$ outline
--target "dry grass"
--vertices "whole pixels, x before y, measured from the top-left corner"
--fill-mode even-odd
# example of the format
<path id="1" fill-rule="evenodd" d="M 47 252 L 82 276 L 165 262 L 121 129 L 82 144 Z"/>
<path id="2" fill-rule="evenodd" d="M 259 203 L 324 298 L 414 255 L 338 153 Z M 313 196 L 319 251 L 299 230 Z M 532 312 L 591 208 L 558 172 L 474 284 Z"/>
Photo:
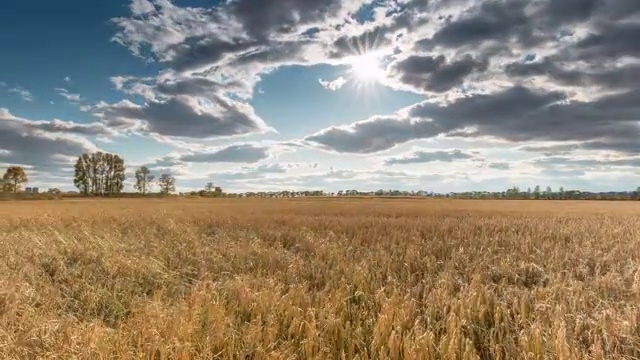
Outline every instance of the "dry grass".
<path id="1" fill-rule="evenodd" d="M 293 359 L 634 359 L 640 355 L 640 203 L 396 200 L 121 200 L 98 201 L 10 202 L 0 203 L 0 359 L 16 358 Z"/>

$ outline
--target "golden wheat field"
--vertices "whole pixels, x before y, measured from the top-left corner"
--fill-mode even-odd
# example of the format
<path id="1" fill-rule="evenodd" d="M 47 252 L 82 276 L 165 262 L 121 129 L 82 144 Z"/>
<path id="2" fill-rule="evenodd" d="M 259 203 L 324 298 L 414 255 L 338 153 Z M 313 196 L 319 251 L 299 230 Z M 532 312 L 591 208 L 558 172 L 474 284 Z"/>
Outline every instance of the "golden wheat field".
<path id="1" fill-rule="evenodd" d="M 116 199 L 0 203 L 0 359 L 91 359 L 640 359 L 640 203 L 622 202 L 482 201 L 358 199 Z"/>

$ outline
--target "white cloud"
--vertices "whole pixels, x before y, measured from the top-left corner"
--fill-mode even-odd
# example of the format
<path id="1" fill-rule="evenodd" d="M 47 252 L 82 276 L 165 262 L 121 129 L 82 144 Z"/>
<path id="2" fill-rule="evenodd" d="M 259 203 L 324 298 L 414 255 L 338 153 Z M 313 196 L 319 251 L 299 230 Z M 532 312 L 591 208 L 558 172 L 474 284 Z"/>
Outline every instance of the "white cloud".
<path id="1" fill-rule="evenodd" d="M 342 76 L 341 76 L 336 79 L 332 81 L 322 80 L 324 79 L 319 79 L 319 83 L 325 88 L 332 91 L 336 91 L 343 87 L 347 82 L 347 80 Z"/>
<path id="2" fill-rule="evenodd" d="M 16 94 L 20 96 L 24 101 L 33 102 L 34 98 L 31 92 L 28 90 L 18 86 L 10 89 L 7 91 L 10 93 Z"/>
<path id="3" fill-rule="evenodd" d="M 81 95 L 79 94 L 70 93 L 67 89 L 63 88 L 57 88 L 55 89 L 59 95 L 63 97 L 68 101 L 73 103 L 77 103 L 81 101 L 82 99 Z"/>
<path id="4" fill-rule="evenodd" d="M 133 15 L 136 16 L 144 15 L 149 13 L 155 11 L 155 7 L 154 6 L 150 1 L 146 0 L 133 0 L 131 3 L 130 8 Z"/>

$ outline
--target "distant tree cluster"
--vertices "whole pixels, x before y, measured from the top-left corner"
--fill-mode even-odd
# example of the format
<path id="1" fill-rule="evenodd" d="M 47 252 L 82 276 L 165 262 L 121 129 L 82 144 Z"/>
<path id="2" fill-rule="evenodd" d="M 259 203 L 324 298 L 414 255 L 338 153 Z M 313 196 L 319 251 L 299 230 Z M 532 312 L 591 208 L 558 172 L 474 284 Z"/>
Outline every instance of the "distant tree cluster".
<path id="1" fill-rule="evenodd" d="M 633 191 L 592 192 L 576 190 L 565 190 L 562 186 L 555 192 L 549 185 L 544 190 L 538 185 L 525 191 L 516 186 L 503 191 L 481 191 L 438 193 L 421 190 L 417 191 L 390 190 L 362 191 L 352 189 L 327 192 L 320 190 L 311 190 L 297 191 L 293 190 L 232 193 L 225 193 L 221 187 L 209 181 L 202 190 L 179 194 L 184 195 L 207 197 L 245 197 L 268 198 L 317 197 L 414 197 L 468 199 L 509 199 L 532 200 L 640 200 L 640 187 Z M 126 170 L 124 159 L 118 155 L 100 152 L 80 154 L 75 163 L 73 183 L 83 196 L 110 196 L 122 194 L 125 186 Z M 164 173 L 157 177 L 145 165 L 135 170 L 135 182 L 133 186 L 137 193 L 144 196 L 152 193 L 154 186 L 158 186 L 158 193 L 164 195 L 174 194 L 176 190 L 176 178 L 170 174 Z M 0 183 L 0 192 L 9 193 L 19 193 L 29 180 L 24 168 L 19 166 L 10 166 L 5 170 Z M 62 191 L 57 188 L 50 188 L 46 194 L 61 195 Z"/>
<path id="2" fill-rule="evenodd" d="M 101 196 L 119 194 L 124 189 L 125 173 L 125 169 L 124 160 L 117 155 L 106 153 L 98 152 L 91 154 L 84 154 L 78 157 L 74 170 L 74 184 L 82 194 L 87 195 Z"/>
<path id="3" fill-rule="evenodd" d="M 85 195 L 102 196 L 109 196 L 121 194 L 124 188 L 124 184 L 126 179 L 126 169 L 124 159 L 117 155 L 100 152 L 90 154 L 86 153 L 79 156 L 75 163 L 74 180 L 74 184 L 81 194 Z M 149 194 L 153 189 L 155 177 L 145 165 L 136 170 L 134 189 L 139 193 L 143 195 Z M 156 180 L 161 194 L 170 194 L 175 192 L 175 178 L 169 174 L 163 174 Z"/>
<path id="4" fill-rule="evenodd" d="M 312 191 L 290 191 L 227 193 L 227 197 L 283 198 L 296 197 L 411 197 L 436 198 L 469 199 L 501 199 L 524 200 L 640 200 L 640 186 L 634 191 L 604 192 L 592 192 L 576 190 L 566 190 L 561 186 L 556 192 L 548 185 L 544 191 L 538 185 L 532 190 L 522 191 L 517 187 L 495 192 L 482 191 L 438 193 L 421 190 L 417 191 L 389 190 L 366 191 L 348 190 L 340 190 L 336 192 Z"/>
<path id="5" fill-rule="evenodd" d="M 90 154 L 84 153 L 76 160 L 74 176 L 74 184 L 81 194 L 85 195 L 102 196 L 108 196 L 121 194 L 124 188 L 124 184 L 126 179 L 126 169 L 124 159 L 117 155 L 107 153 L 97 152 Z M 159 194 L 166 195 L 172 194 L 176 192 L 176 178 L 170 174 L 164 173 L 157 177 L 153 174 L 149 168 L 145 166 L 141 166 L 136 170 L 134 175 L 135 179 L 134 188 L 140 195 L 150 195 L 157 184 L 159 190 Z M 208 183 L 200 194 L 204 196 L 222 196 L 223 192 L 222 188 L 213 185 L 213 183 Z"/>

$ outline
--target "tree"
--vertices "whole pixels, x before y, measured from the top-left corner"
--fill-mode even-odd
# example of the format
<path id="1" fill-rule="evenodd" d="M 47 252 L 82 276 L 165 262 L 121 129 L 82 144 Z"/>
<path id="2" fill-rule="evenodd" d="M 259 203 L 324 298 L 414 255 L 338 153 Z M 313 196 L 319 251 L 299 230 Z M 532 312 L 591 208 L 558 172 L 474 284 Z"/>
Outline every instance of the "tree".
<path id="1" fill-rule="evenodd" d="M 553 191 L 551 187 L 549 186 L 547 186 L 545 193 L 545 198 L 548 200 L 553 198 Z"/>
<path id="2" fill-rule="evenodd" d="M 16 193 L 20 190 L 20 187 L 24 184 L 28 182 L 28 178 L 23 168 L 18 166 L 12 166 L 7 169 L 3 177 L 4 182 L 7 190 Z"/>
<path id="3" fill-rule="evenodd" d="M 92 154 L 85 153 L 78 157 L 74 167 L 74 184 L 84 196 L 90 194 L 98 196 L 111 195 L 120 193 L 124 189 L 125 171 L 124 160 L 117 155 L 107 153 L 97 152 Z"/>
<path id="4" fill-rule="evenodd" d="M 174 192 L 175 192 L 175 178 L 169 174 L 162 174 L 158 180 L 158 182 L 160 189 L 160 193 L 164 194 L 168 194 Z"/>
<path id="5" fill-rule="evenodd" d="M 134 188 L 144 195 L 149 191 L 152 183 L 154 179 L 154 176 L 150 174 L 150 170 L 146 166 L 142 166 L 137 170 L 135 174 L 136 182 Z"/>
<path id="6" fill-rule="evenodd" d="M 536 185 L 533 192 L 535 200 L 540 199 L 541 191 L 540 185 Z"/>
<path id="7" fill-rule="evenodd" d="M 213 192 L 215 187 L 214 188 L 214 184 L 212 182 L 208 182 L 205 186 L 204 191 L 209 194 Z"/>

